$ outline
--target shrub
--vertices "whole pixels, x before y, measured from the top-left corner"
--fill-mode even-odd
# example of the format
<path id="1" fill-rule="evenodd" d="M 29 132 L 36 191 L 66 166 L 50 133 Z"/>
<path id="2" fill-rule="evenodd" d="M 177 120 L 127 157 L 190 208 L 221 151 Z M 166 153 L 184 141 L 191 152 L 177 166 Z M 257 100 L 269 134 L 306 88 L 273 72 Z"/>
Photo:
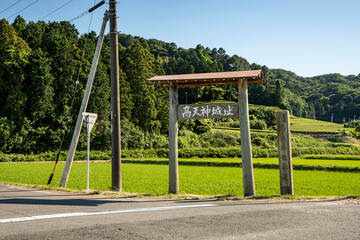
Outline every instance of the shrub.
<path id="1" fill-rule="evenodd" d="M 193 131 L 198 134 L 204 133 L 210 131 L 212 128 L 213 124 L 213 120 L 211 119 L 202 119 L 200 120 L 195 120 L 195 126 Z"/>
<path id="2" fill-rule="evenodd" d="M 178 143 L 178 147 L 180 148 L 195 147 L 200 147 L 201 145 L 199 140 L 199 136 L 191 131 L 184 129 L 183 129 L 179 131 Z"/>
<path id="3" fill-rule="evenodd" d="M 355 130 L 356 132 L 360 132 L 360 124 L 356 126 Z"/>
<path id="4" fill-rule="evenodd" d="M 257 146 L 261 146 L 268 147 L 267 143 L 264 138 L 259 137 L 255 137 L 257 138 L 252 139 L 252 143 Z"/>
<path id="5" fill-rule="evenodd" d="M 241 149 L 239 148 L 191 148 L 187 149 L 183 149 L 179 150 L 179 157 L 183 158 L 187 158 L 196 157 L 203 158 L 207 157 L 212 158 L 219 158 L 236 157 L 240 157 L 241 155 Z"/>
<path id="6" fill-rule="evenodd" d="M 194 131 L 195 125 L 195 120 L 187 120 L 183 121 L 179 121 L 178 126 L 180 131 L 183 130 L 188 130 L 192 132 Z"/>
<path id="7" fill-rule="evenodd" d="M 240 147 L 217 148 L 219 147 L 193 148 L 194 147 L 179 149 L 177 155 L 181 158 L 190 158 L 194 157 L 205 158 L 226 158 L 241 157 L 241 148 Z M 322 155 L 326 154 L 331 155 L 359 155 L 360 148 L 349 144 L 335 144 L 322 147 L 292 147 L 292 153 L 293 157 L 312 154 L 313 155 Z M 26 155 L 22 154 L 5 154 L 0 151 L 0 162 L 18 162 L 41 161 L 55 161 L 57 156 L 57 152 L 47 152 L 39 154 L 30 154 Z M 167 158 L 169 151 L 167 148 L 160 148 L 158 149 L 128 149 L 122 150 L 122 158 Z M 278 157 L 278 150 L 275 148 L 265 148 L 262 146 L 254 146 L 252 149 L 253 157 L 257 158 L 264 157 Z M 90 157 L 91 160 L 111 160 L 111 151 L 92 151 Z M 73 160 L 86 160 L 86 151 L 77 151 Z M 63 161 L 66 160 L 67 152 L 61 152 L 59 161 Z M 260 144 L 266 144 L 266 140 L 258 137 L 256 141 L 260 141 Z"/>
<path id="8" fill-rule="evenodd" d="M 344 127 L 347 128 L 355 128 L 360 127 L 360 120 L 353 120 L 349 122 L 344 124 Z"/>
<path id="9" fill-rule="evenodd" d="M 9 121 L 6 117 L 4 118 L 0 117 L 0 151 L 10 151 L 12 147 L 13 143 L 12 137 L 11 137 L 13 133 L 12 133 L 15 127 L 13 123 Z"/>
<path id="10" fill-rule="evenodd" d="M 201 146 L 205 147 L 209 146 L 212 147 L 228 147 L 239 146 L 240 141 L 239 134 L 238 132 L 228 131 L 213 131 L 215 130 L 204 133 L 200 135 L 200 137 L 203 141 L 203 143 L 208 143 Z"/>
<path id="11" fill-rule="evenodd" d="M 123 119 L 122 122 L 121 135 L 122 135 L 121 139 L 122 149 L 141 149 L 164 148 L 168 148 L 168 140 L 167 136 L 152 132 L 144 132 L 138 127 L 126 119 Z"/>
<path id="12" fill-rule="evenodd" d="M 164 135 L 156 134 L 155 134 L 152 139 L 153 143 L 152 142 L 152 147 L 156 149 L 161 148 L 168 148 L 168 137 Z"/>
<path id="13" fill-rule="evenodd" d="M 216 124 L 216 126 L 226 127 L 235 128 L 239 128 L 240 122 L 238 118 L 232 119 L 234 118 L 228 118 L 226 119 L 217 119 Z"/>
<path id="14" fill-rule="evenodd" d="M 255 116 L 257 120 L 264 120 L 266 124 L 267 127 L 272 127 L 276 125 L 276 112 L 280 110 L 278 107 L 267 107 L 261 106 L 263 107 L 251 107 L 249 110 L 249 115 L 251 115 Z"/>
<path id="15" fill-rule="evenodd" d="M 263 120 L 250 120 L 250 128 L 252 129 L 256 129 L 265 130 L 267 127 L 266 122 Z"/>
<path id="16" fill-rule="evenodd" d="M 179 129 L 182 130 L 188 130 L 198 134 L 200 134 L 208 131 L 211 130 L 214 124 L 214 119 L 201 119 L 199 120 L 190 120 L 180 121 L 179 124 Z"/>

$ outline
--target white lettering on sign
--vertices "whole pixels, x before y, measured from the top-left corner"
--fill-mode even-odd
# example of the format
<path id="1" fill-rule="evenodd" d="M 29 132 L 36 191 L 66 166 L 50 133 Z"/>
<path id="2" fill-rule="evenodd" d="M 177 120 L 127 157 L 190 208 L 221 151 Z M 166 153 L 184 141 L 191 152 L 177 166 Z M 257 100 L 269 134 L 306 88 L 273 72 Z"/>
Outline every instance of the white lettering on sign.
<path id="1" fill-rule="evenodd" d="M 192 115 L 190 114 L 192 114 L 190 110 L 190 106 L 184 106 L 184 112 L 182 113 L 182 117 L 185 118 L 191 118 Z"/>
<path id="2" fill-rule="evenodd" d="M 178 120 L 203 119 L 208 118 L 237 118 L 238 116 L 238 104 L 236 103 L 219 103 L 217 104 L 194 104 L 178 105 Z"/>

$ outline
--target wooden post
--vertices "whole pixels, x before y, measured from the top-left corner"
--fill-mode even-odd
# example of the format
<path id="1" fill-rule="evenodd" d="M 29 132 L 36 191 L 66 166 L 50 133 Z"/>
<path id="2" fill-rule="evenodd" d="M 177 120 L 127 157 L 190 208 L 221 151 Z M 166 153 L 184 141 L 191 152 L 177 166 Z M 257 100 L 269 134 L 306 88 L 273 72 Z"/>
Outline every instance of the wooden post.
<path id="1" fill-rule="evenodd" d="M 283 110 L 285 111 L 280 111 L 276 113 L 277 119 L 277 123 L 278 145 L 279 163 L 280 177 L 280 185 L 281 195 L 288 195 L 286 194 L 294 195 L 293 182 L 292 154 L 291 147 L 290 123 L 289 111 Z"/>
<path id="2" fill-rule="evenodd" d="M 244 196 L 256 196 L 253 169 L 252 153 L 251 144 L 250 128 L 249 121 L 248 98 L 248 87 L 247 80 L 238 80 L 238 94 L 239 116 L 240 121 L 241 143 L 241 152 L 242 160 L 243 176 L 243 180 Z"/>
<path id="3" fill-rule="evenodd" d="M 177 116 L 178 94 L 178 88 L 176 84 L 169 87 L 169 193 L 177 194 L 179 191 L 179 185 L 178 164 L 178 123 Z"/>

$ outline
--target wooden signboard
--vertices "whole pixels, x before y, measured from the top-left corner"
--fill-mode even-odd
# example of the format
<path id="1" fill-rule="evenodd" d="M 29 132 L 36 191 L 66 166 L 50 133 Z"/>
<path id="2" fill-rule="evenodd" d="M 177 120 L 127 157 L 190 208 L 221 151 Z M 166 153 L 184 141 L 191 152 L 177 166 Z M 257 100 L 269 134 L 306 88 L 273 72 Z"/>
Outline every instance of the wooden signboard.
<path id="1" fill-rule="evenodd" d="M 184 104 L 178 105 L 177 116 L 178 120 L 190 120 L 198 119 L 221 118 L 239 118 L 239 110 L 238 103 L 215 103 L 213 104 Z"/>

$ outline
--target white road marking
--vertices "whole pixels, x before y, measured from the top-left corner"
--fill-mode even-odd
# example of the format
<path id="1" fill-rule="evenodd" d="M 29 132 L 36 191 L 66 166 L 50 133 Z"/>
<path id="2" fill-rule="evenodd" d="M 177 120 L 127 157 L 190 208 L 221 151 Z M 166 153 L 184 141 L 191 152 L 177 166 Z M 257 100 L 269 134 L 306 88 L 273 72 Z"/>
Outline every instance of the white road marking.
<path id="1" fill-rule="evenodd" d="M 0 219 L 0 223 L 18 222 L 25 221 L 40 220 L 44 219 L 61 218 L 67 217 L 88 216 L 93 215 L 112 214 L 121 213 L 136 212 L 157 211 L 169 210 L 180 209 L 192 208 L 211 207 L 217 206 L 217 204 L 206 204 L 202 205 L 185 205 L 181 206 L 161 207 L 148 208 L 126 209 L 117 210 L 99 211 L 82 212 L 68 213 L 54 214 L 48 215 L 44 215 L 25 217 L 14 218 L 4 219 Z"/>

